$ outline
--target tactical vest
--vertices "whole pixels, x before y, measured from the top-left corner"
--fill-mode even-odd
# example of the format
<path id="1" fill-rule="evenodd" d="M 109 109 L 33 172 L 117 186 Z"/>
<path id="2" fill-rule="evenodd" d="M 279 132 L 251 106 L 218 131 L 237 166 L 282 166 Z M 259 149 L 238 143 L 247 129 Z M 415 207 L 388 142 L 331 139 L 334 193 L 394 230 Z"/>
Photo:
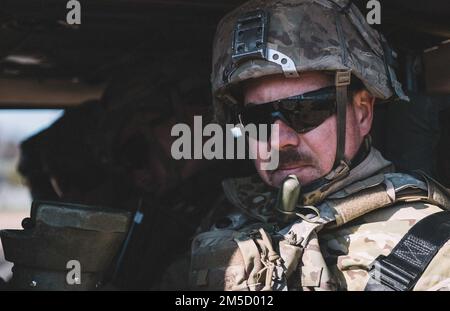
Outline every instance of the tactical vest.
<path id="1" fill-rule="evenodd" d="M 332 230 L 375 210 L 411 202 L 422 202 L 438 206 L 443 209 L 450 209 L 450 196 L 448 190 L 426 175 L 420 172 L 411 174 L 395 173 L 380 173 L 353 183 L 330 195 L 313 209 L 317 214 L 299 214 L 299 220 L 281 229 L 276 223 L 270 222 L 270 194 L 266 192 L 250 199 L 254 203 L 258 203 L 259 208 L 250 207 L 249 201 L 229 194 L 235 193 L 239 194 L 239 188 L 229 192 L 228 196 L 241 211 L 228 216 L 230 225 L 225 228 L 215 225 L 211 231 L 200 234 L 193 240 L 189 286 L 193 289 L 202 290 L 296 290 L 310 286 L 318 286 L 314 273 L 320 273 L 327 279 L 328 270 L 322 256 L 314 256 L 315 252 L 306 252 L 310 249 L 319 248 L 318 239 L 318 232 L 324 228 Z M 339 285 L 329 282 L 321 289 L 337 290 Z M 307 271 L 300 271 L 303 276 L 313 276 L 299 279 L 299 268 Z"/>

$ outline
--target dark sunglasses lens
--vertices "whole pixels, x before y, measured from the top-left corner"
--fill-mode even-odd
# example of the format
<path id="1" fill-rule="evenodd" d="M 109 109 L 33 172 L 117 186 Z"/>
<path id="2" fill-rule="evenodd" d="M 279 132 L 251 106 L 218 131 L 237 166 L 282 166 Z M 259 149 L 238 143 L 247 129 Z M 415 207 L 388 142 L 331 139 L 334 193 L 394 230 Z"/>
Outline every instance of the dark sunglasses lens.
<path id="1" fill-rule="evenodd" d="M 258 132 L 260 130 L 259 126 L 263 125 L 267 126 L 268 134 L 270 137 L 271 127 L 270 127 L 278 118 L 285 122 L 292 128 L 299 133 L 305 133 L 321 125 L 324 121 L 335 113 L 336 109 L 335 99 L 306 100 L 292 99 L 285 99 L 277 102 L 277 109 L 275 109 L 273 103 L 263 104 L 246 107 L 240 115 L 241 120 L 244 126 L 251 124 L 255 124 Z"/>
<path id="2" fill-rule="evenodd" d="M 303 133 L 307 132 L 321 125 L 324 121 L 335 113 L 335 100 L 308 100 L 301 103 L 302 104 L 297 104 L 295 109 L 292 108 L 292 103 L 289 103 L 282 105 L 283 114 L 289 123 L 290 126 L 298 132 Z"/>
<path id="3" fill-rule="evenodd" d="M 274 120 L 272 116 L 273 110 L 274 112 L 272 105 L 266 105 L 257 105 L 245 108 L 245 109 L 240 115 L 240 119 L 243 126 L 251 125 L 255 125 L 257 138 L 259 140 L 266 140 L 270 137 L 271 133 L 271 125 L 273 124 Z M 267 129 L 260 132 L 261 126 Z"/>
<path id="4" fill-rule="evenodd" d="M 251 124 L 253 124 L 257 126 L 260 125 L 269 125 L 272 123 L 272 119 L 271 114 L 273 110 L 271 106 L 269 105 L 257 105 L 255 106 L 249 107 L 244 110 L 241 114 L 241 120 L 244 126 Z"/>

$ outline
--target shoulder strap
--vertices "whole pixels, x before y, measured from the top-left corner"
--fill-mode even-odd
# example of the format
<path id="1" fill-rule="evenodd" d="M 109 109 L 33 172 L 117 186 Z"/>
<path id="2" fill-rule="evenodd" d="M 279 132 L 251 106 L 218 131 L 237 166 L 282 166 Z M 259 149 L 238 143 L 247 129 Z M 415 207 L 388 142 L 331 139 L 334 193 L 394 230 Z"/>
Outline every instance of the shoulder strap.
<path id="1" fill-rule="evenodd" d="M 388 256 L 381 255 L 373 262 L 369 273 L 370 277 L 365 289 L 367 291 L 411 291 L 431 261 L 441 248 L 450 238 L 450 211 L 443 211 L 428 216 L 420 221 L 414 226 L 407 233 Z"/>
<path id="2" fill-rule="evenodd" d="M 448 190 L 430 177 L 419 171 L 407 174 L 401 173 L 389 173 L 376 175 L 364 180 L 355 183 L 330 196 L 324 203 L 334 210 L 337 226 L 341 226 L 372 211 L 397 204 L 403 202 L 422 202 L 432 204 L 438 206 L 444 210 L 450 210 L 450 194 Z"/>
<path id="3" fill-rule="evenodd" d="M 413 171 L 409 174 L 425 181 L 427 185 L 428 193 L 427 198 L 423 201 L 425 201 L 438 206 L 445 210 L 450 210 L 450 189 L 445 187 L 437 181 L 429 176 L 425 172 L 418 170 Z"/>

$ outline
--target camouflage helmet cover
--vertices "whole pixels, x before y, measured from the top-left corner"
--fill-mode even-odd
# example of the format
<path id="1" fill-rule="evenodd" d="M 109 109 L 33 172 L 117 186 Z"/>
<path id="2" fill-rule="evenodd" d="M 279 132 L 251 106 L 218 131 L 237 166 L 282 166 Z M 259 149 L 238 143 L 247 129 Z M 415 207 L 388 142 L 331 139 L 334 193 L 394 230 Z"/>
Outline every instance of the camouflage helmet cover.
<path id="1" fill-rule="evenodd" d="M 298 76 L 307 71 L 335 71 L 348 70 L 363 82 L 366 88 L 377 98 L 387 99 L 395 95 L 402 99 L 407 100 L 391 66 L 384 61 L 394 56 L 385 54 L 387 44 L 383 36 L 369 26 L 358 8 L 347 0 L 251 0 L 228 14 L 220 21 L 215 36 L 213 50 L 212 87 L 216 116 L 221 121 L 225 120 L 224 102 L 230 102 L 230 87 L 242 81 L 263 76 L 284 73 L 287 77 Z M 237 23 L 246 13 L 259 10 L 267 14 L 266 51 L 263 57 L 236 62 L 233 58 L 236 48 L 234 43 Z M 274 55 L 284 61 L 290 68 L 274 60 Z M 389 48 L 386 53 L 394 54 Z"/>

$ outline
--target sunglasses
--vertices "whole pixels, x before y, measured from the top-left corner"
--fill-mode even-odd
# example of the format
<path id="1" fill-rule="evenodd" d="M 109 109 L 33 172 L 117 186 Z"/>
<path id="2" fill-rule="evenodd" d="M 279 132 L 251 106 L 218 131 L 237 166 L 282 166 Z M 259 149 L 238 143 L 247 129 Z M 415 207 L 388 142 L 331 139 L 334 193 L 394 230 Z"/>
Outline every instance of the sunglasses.
<path id="1" fill-rule="evenodd" d="M 258 130 L 260 125 L 266 125 L 270 136 L 271 125 L 277 120 L 282 121 L 298 133 L 305 133 L 317 127 L 336 112 L 336 90 L 334 86 L 331 86 L 314 91 L 262 104 L 254 104 L 250 103 L 245 106 L 242 111 L 238 114 L 239 120 L 244 127 L 250 124 L 255 124 Z"/>

